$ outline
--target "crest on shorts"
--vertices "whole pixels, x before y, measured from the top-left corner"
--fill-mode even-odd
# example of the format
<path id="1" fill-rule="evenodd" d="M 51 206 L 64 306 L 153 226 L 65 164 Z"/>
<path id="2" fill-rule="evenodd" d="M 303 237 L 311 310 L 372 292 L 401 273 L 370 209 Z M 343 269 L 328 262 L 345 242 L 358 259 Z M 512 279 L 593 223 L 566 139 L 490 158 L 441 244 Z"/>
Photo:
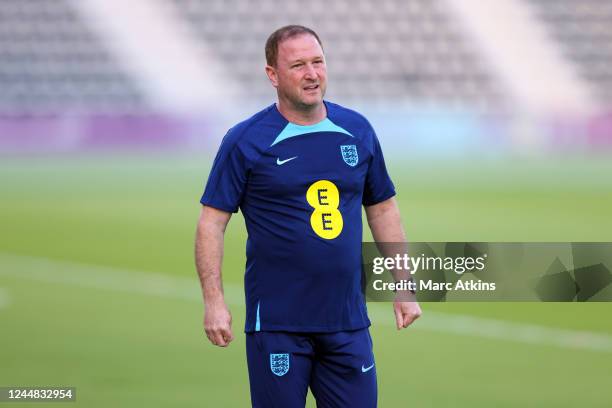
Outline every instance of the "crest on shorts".
<path id="1" fill-rule="evenodd" d="M 271 370 L 274 374 L 278 376 L 282 376 L 286 374 L 289 370 L 290 364 L 289 353 L 282 353 L 278 354 L 270 353 L 270 366 Z"/>
<path id="2" fill-rule="evenodd" d="M 356 145 L 341 145 L 340 148 L 342 156 L 343 159 L 346 164 L 352 167 L 356 166 L 359 160 Z"/>

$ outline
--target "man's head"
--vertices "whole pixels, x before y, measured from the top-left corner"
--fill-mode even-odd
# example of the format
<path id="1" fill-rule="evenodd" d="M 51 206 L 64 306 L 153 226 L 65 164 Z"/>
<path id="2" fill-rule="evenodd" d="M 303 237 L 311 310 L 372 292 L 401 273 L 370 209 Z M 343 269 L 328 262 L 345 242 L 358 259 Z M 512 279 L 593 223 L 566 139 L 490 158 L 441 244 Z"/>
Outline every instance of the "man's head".
<path id="1" fill-rule="evenodd" d="M 311 110 L 321 105 L 326 88 L 326 65 L 321 42 L 317 34 L 309 28 L 297 25 L 291 25 L 280 28 L 270 35 L 266 43 L 266 72 L 272 84 L 277 90 L 280 103 L 288 104 L 292 109 L 301 110 Z"/>

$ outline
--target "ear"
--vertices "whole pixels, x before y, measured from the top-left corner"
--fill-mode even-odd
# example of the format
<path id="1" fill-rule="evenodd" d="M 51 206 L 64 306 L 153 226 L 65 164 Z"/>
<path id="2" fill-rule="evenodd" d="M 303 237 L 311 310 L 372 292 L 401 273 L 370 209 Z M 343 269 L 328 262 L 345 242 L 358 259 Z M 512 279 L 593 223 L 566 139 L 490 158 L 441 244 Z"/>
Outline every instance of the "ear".
<path id="1" fill-rule="evenodd" d="M 265 70 L 268 77 L 271 83 L 275 88 L 278 87 L 278 76 L 275 68 L 269 65 L 266 65 Z"/>

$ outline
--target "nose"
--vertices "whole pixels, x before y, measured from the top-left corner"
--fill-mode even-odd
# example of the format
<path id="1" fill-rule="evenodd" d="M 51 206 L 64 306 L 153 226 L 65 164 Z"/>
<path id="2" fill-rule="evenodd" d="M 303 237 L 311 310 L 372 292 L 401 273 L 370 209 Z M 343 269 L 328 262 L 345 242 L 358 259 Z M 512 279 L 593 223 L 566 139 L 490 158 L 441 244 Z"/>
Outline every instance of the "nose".
<path id="1" fill-rule="evenodd" d="M 317 76 L 316 71 L 313 65 L 314 64 L 307 64 L 306 67 L 305 75 L 304 75 L 306 79 L 316 79 Z"/>

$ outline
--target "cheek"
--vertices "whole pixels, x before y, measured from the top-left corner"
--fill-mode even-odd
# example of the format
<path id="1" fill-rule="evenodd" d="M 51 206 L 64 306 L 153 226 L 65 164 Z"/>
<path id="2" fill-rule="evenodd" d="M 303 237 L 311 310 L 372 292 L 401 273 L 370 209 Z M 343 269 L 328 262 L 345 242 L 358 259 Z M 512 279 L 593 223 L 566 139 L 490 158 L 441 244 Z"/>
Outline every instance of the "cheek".
<path id="1" fill-rule="evenodd" d="M 279 76 L 279 80 L 278 78 L 279 84 L 280 84 L 291 87 L 296 86 L 300 84 L 300 80 L 298 76 L 289 74 L 287 75 Z"/>
<path id="2" fill-rule="evenodd" d="M 302 91 L 301 79 L 293 77 L 289 78 L 287 82 L 287 86 L 292 90 L 292 92 L 298 93 Z"/>

